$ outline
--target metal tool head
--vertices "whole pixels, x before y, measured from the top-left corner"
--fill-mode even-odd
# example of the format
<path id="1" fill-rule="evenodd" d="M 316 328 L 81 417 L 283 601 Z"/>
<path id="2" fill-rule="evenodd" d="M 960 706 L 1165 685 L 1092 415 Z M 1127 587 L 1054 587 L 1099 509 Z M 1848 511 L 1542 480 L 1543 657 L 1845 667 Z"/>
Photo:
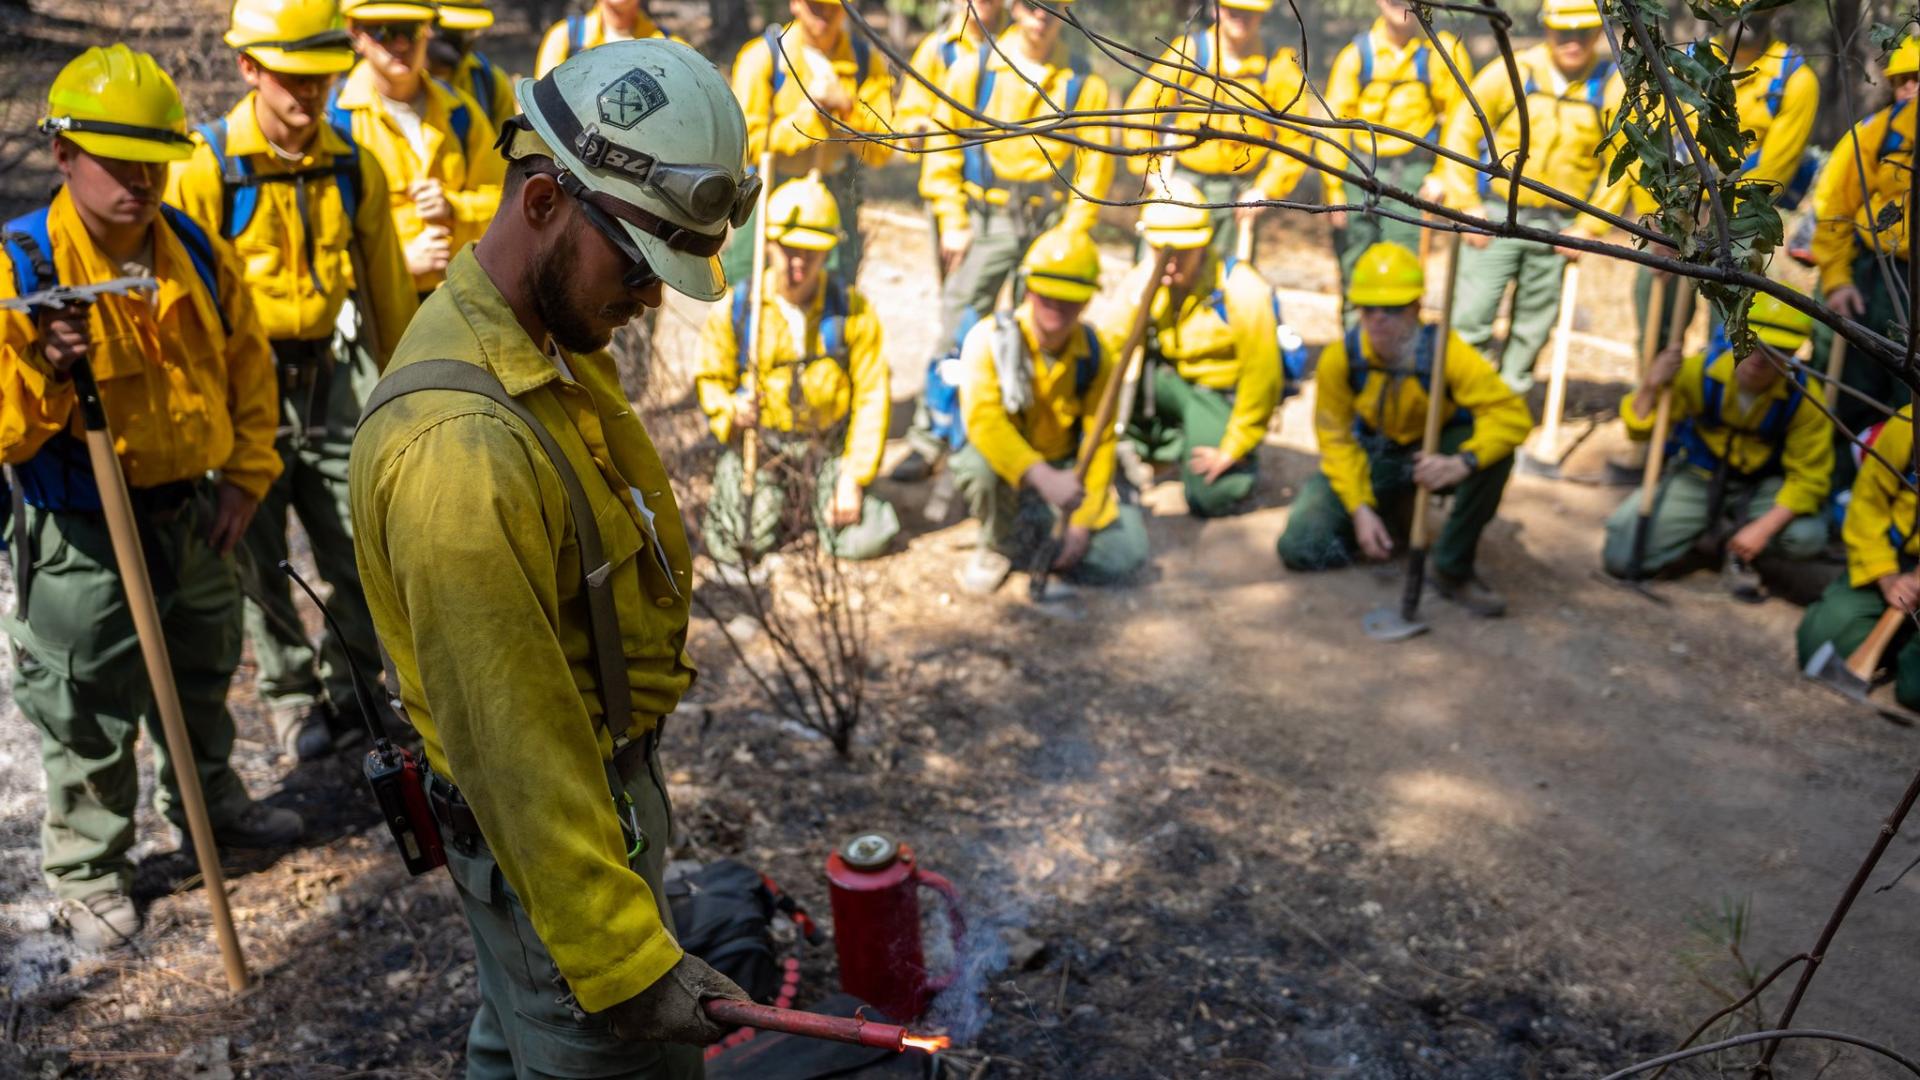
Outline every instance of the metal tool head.
<path id="1" fill-rule="evenodd" d="M 1427 632 L 1430 628 L 1427 623 L 1417 618 L 1407 618 L 1398 605 L 1386 605 L 1370 611 L 1363 617 L 1362 626 L 1363 632 L 1373 640 L 1388 643 L 1404 641 Z"/>
<path id="2" fill-rule="evenodd" d="M 1515 455 L 1515 471 L 1520 474 L 1554 480 L 1562 479 L 1561 469 L 1558 461 L 1537 457 L 1522 447 Z"/>
<path id="3" fill-rule="evenodd" d="M 1619 577 L 1603 572 L 1596 572 L 1595 576 L 1601 581 L 1616 588 L 1636 594 L 1642 598 L 1662 606 L 1671 606 L 1668 598 L 1652 589 L 1646 580 L 1640 579 Z"/>
<path id="4" fill-rule="evenodd" d="M 1822 644 L 1809 658 L 1802 671 L 1805 676 L 1818 682 L 1858 703 L 1866 703 L 1869 683 L 1848 669 L 1846 656 L 1842 655 L 1832 641 Z"/>
<path id="5" fill-rule="evenodd" d="M 158 283 L 153 277 L 121 277 L 90 285 L 57 286 L 20 296 L 0 299 L 0 308 L 17 311 L 32 316 L 37 310 L 59 310 L 71 307 L 88 307 L 104 295 L 131 295 L 136 293 L 157 291 Z"/>

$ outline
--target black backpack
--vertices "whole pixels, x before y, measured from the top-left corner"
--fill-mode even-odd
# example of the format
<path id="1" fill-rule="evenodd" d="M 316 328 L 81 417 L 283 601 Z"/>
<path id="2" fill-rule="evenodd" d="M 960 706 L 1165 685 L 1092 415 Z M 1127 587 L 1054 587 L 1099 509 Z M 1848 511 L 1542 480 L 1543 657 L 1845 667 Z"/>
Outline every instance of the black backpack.
<path id="1" fill-rule="evenodd" d="M 735 860 L 720 860 L 665 885 L 680 945 L 746 990 L 758 1003 L 773 1003 L 782 979 L 770 928 L 776 912 L 786 912 L 810 939 L 814 936 L 813 924 L 802 909 L 757 871 Z"/>

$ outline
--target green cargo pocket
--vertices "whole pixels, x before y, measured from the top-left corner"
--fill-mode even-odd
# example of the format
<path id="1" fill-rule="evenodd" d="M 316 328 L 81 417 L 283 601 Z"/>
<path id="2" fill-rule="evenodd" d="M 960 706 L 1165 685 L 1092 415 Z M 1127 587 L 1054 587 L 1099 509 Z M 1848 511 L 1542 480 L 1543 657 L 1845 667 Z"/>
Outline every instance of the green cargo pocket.
<path id="1" fill-rule="evenodd" d="M 614 1035 L 606 1023 L 590 1016 L 582 1025 L 558 1022 L 516 1010 L 511 1021 L 515 1030 L 510 1037 L 516 1064 L 538 1075 L 583 1078 L 599 1078 L 653 1075 L 667 1062 L 664 1050 L 656 1044 L 629 1042 Z"/>

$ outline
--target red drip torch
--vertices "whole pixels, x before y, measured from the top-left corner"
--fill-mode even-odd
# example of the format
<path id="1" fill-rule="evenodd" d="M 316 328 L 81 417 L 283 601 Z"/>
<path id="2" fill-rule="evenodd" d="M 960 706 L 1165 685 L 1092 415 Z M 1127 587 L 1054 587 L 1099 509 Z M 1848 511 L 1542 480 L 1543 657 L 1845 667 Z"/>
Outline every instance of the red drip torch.
<path id="1" fill-rule="evenodd" d="M 859 1018 L 833 1017 L 727 999 L 714 999 L 703 1003 L 708 1015 L 717 1022 L 896 1051 L 916 1049 L 931 1053 L 950 1047 L 950 1037 L 917 1035 L 898 1025 L 874 1022 Z"/>

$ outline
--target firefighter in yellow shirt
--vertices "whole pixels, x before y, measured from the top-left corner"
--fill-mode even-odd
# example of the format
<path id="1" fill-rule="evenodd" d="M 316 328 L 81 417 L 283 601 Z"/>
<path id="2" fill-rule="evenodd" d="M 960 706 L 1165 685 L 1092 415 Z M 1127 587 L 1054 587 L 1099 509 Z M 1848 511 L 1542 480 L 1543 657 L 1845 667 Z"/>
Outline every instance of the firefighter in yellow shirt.
<path id="1" fill-rule="evenodd" d="M 1456 335 L 1446 344 L 1440 375 L 1449 400 L 1438 455 L 1419 453 L 1434 375 L 1437 328 L 1421 323 L 1419 303 L 1426 283 L 1416 255 L 1408 248 L 1382 243 L 1367 251 L 1356 264 L 1348 301 L 1359 313 L 1359 325 L 1322 351 L 1316 374 L 1315 424 L 1321 456 L 1320 469 L 1295 499 L 1277 551 L 1290 570 L 1313 571 L 1346 566 L 1361 558 L 1380 562 L 1390 557 L 1409 524 L 1414 499 L 1424 491 L 1454 493 L 1453 508 L 1431 549 L 1437 591 L 1477 616 L 1504 614 L 1505 599 L 1481 580 L 1474 565 L 1480 535 L 1494 517 L 1512 467 L 1512 455 L 1533 425 L 1527 406 L 1485 358 Z"/>
<path id="2" fill-rule="evenodd" d="M 1812 559 L 1824 552 L 1829 533 L 1825 512 L 1834 450 L 1831 425 L 1821 409 L 1826 396 L 1819 383 L 1783 375 L 1764 347 L 1738 358 L 1718 339 L 1715 350 L 1683 359 L 1679 344 L 1670 345 L 1657 357 L 1641 387 L 1622 400 L 1621 415 L 1630 437 L 1643 441 L 1651 436 L 1661 387 L 1672 386 L 1671 416 L 1679 449 L 1659 487 L 1639 566 L 1633 558 L 1639 496 L 1627 498 L 1607 521 L 1603 564 L 1616 577 L 1655 572 L 1679 562 L 1703 535 L 1720 529 L 1723 514 L 1741 522 L 1723 544 L 1738 598 L 1754 601 L 1764 598 L 1753 579 L 1753 565 L 1765 554 L 1792 560 Z M 1760 294 L 1749 307 L 1749 324 L 1762 344 L 1789 358 L 1806 342 L 1813 320 L 1770 295 Z"/>
<path id="3" fill-rule="evenodd" d="M 472 99 L 425 74 L 425 59 L 436 9 L 424 0 L 348 0 L 342 5 L 355 51 L 362 57 L 328 103 L 331 123 L 348 131 L 362 150 L 376 158 L 388 177 L 392 210 L 415 287 L 423 295 L 438 285 L 451 255 L 480 235 L 498 205 L 503 163 L 494 146 L 494 127 Z"/>
<path id="4" fill-rule="evenodd" d="M 1380 16 L 1337 54 L 1327 84 L 1326 103 L 1334 119 L 1364 122 L 1438 142 L 1444 122 L 1463 98 L 1462 88 L 1404 0 L 1376 0 Z M 1328 166 L 1354 172 L 1369 168 L 1381 183 L 1437 200 L 1442 192 L 1432 173 L 1436 155 L 1404 139 L 1358 130 L 1330 133 L 1341 147 L 1316 142 L 1317 153 Z M 1361 252 L 1383 240 L 1418 250 L 1419 230 L 1415 225 L 1367 212 L 1335 211 L 1329 215 L 1344 284 L 1350 288 L 1352 269 Z M 1465 78 L 1472 69 L 1465 47 L 1454 34 L 1441 30 L 1434 37 Z M 1323 173 L 1322 184 L 1328 206 L 1366 197 L 1364 192 L 1349 193 L 1342 179 Z M 1382 204 L 1413 217 L 1403 204 Z M 1349 307 L 1346 321 L 1350 327 L 1356 314 Z"/>
<path id="5" fill-rule="evenodd" d="M 1912 469 L 1913 436 L 1912 406 L 1862 432 L 1864 445 L 1874 453 L 1862 456 L 1842 530 L 1849 566 L 1804 613 L 1797 632 L 1798 656 L 1803 667 L 1822 645 L 1831 642 L 1840 657 L 1848 656 L 1864 642 L 1889 606 L 1911 613 L 1920 608 L 1920 524 L 1913 488 L 1920 479 Z M 1904 618 L 1888 650 L 1896 701 L 1905 708 L 1920 710 L 1920 636 L 1915 636 L 1912 618 Z"/>
<path id="6" fill-rule="evenodd" d="M 472 98 L 496 129 L 518 111 L 513 95 L 513 81 L 507 72 L 475 47 L 479 33 L 493 26 L 495 19 L 488 0 L 441 0 L 437 5 L 436 29 L 428 47 L 428 68 L 433 77 Z"/>
<path id="7" fill-rule="evenodd" d="M 1201 191 L 1182 179 L 1168 182 L 1162 200 L 1145 205 L 1139 226 L 1147 247 L 1170 251 L 1161 286 L 1151 297 L 1143 381 L 1127 431 L 1142 459 L 1177 465 L 1191 515 L 1210 518 L 1234 512 L 1251 494 L 1258 480 L 1258 451 L 1282 392 L 1277 302 L 1272 289 L 1251 266 L 1217 258 L 1211 246 L 1213 225 L 1208 211 L 1192 205 L 1204 201 Z M 1123 340 L 1136 313 L 1127 305 L 1120 305 L 1108 327 L 1111 340 Z M 1139 297 L 1151 262 L 1136 267 L 1120 288 L 1120 296 Z"/>
<path id="8" fill-rule="evenodd" d="M 846 11 L 837 0 L 789 0 L 790 22 L 783 27 L 775 22 L 739 50 L 732 69 L 731 85 L 748 123 L 750 165 L 757 166 L 761 153 L 771 149 L 773 176 L 762 178 L 768 183 L 818 170 L 849 226 L 828 265 L 850 283 L 856 280 L 863 247 L 859 231 L 860 168 L 885 164 L 892 150 L 882 142 L 828 142 L 846 137 L 846 129 L 879 134 L 892 130 L 892 76 L 883 58 L 875 54 L 870 43 L 846 24 Z M 739 229 L 724 261 L 729 281 L 746 279 L 756 223 L 751 220 Z"/>
<path id="9" fill-rule="evenodd" d="M 333 0 L 238 0 L 226 39 L 251 90 L 227 115 L 200 128 L 192 157 L 173 171 L 167 200 L 234 245 L 248 270 L 246 284 L 279 366 L 281 435 L 275 441 L 284 468 L 249 525 L 242 568 L 250 587 L 245 617 L 258 668 L 258 685 L 283 753 L 305 761 L 330 751 L 332 735 L 361 732 L 349 665 L 368 678 L 380 670 L 352 552 L 344 468 L 361 401 L 353 388 L 356 350 L 368 353 L 370 379 L 418 307 L 388 208 L 387 181 L 377 161 L 327 124 L 323 105 L 333 78 L 353 65 L 353 55 Z M 317 652 L 309 642 L 278 562 L 288 557 L 287 516 L 297 512 L 346 639 L 323 630 Z M 350 297 L 352 338 L 336 330 Z"/>
<path id="10" fill-rule="evenodd" d="M 1007 0 L 973 0 L 958 5 L 947 25 L 923 38 L 911 55 L 910 66 L 920 77 L 904 76 L 894 111 L 894 124 L 902 132 L 928 133 L 935 130 L 934 113 L 939 101 L 935 90 L 944 86 L 947 76 L 962 57 L 976 55 L 981 46 L 1004 30 Z"/>
<path id="11" fill-rule="evenodd" d="M 678 42 L 683 39 L 667 32 L 651 18 L 642 0 L 598 0 L 587 13 L 569 15 L 549 28 L 542 39 L 535 62 L 535 77 L 542 77 L 569 57 L 587 49 L 612 41 L 664 38 Z"/>
<path id="12" fill-rule="evenodd" d="M 1299 158 L 1264 146 L 1217 136 L 1171 154 L 1173 176 L 1195 183 L 1209 205 L 1287 199 L 1306 172 L 1313 149 L 1311 138 L 1301 129 L 1274 125 L 1235 113 L 1194 111 L 1212 99 L 1235 107 L 1304 117 L 1311 114 L 1312 102 L 1294 49 L 1284 47 L 1268 53 L 1261 37 L 1262 23 L 1274 0 L 1220 0 L 1218 23 L 1175 40 L 1156 68 L 1138 82 L 1126 98 L 1126 109 L 1146 120 L 1190 132 L 1203 124 L 1259 140 L 1273 140 L 1298 152 Z M 1217 209 L 1212 212 L 1213 251 L 1223 259 L 1231 251 L 1234 210 Z M 1126 130 L 1122 138 L 1130 148 L 1145 148 L 1160 142 L 1178 146 L 1192 137 Z M 1247 207 L 1237 214 L 1242 228 L 1252 228 L 1259 208 Z M 1137 173 L 1157 159 L 1129 157 L 1129 164 Z M 1203 78 L 1186 68 L 1209 71 L 1215 78 Z M 1176 91 L 1164 83 L 1178 84 L 1184 92 Z"/>
<path id="13" fill-rule="evenodd" d="M 824 267 L 828 255 L 844 236 L 841 214 L 824 184 L 811 177 L 789 181 L 773 193 L 768 204 L 768 252 L 757 329 L 745 281 L 711 310 L 702 335 L 698 396 L 715 437 L 727 448 L 718 463 L 702 531 L 710 554 L 723 565 L 759 559 L 792 533 L 788 490 L 796 468 L 804 482 L 811 471 L 813 499 L 799 509 L 801 521 L 816 529 L 833 555 L 855 561 L 881 556 L 900 529 L 895 508 L 867 491 L 878 473 L 890 411 L 889 379 L 880 317 L 862 293 Z M 750 427 L 758 432 L 758 467 L 751 499 L 743 489 L 743 462 L 734 436 Z M 750 363 L 755 377 L 744 377 Z"/>
<path id="14" fill-rule="evenodd" d="M 1122 502 L 1113 487 L 1114 429 L 1090 431 L 1108 380 L 1119 377 L 1115 352 L 1081 316 L 1098 287 L 1099 252 L 1085 231 L 1062 226 L 1042 234 L 1028 249 L 1020 267 L 1026 297 L 1016 309 L 982 321 L 969 332 L 963 344 L 961 398 L 968 445 L 953 456 L 952 469 L 957 487 L 980 526 L 978 548 L 955 575 L 963 590 L 981 596 L 997 590 L 1017 561 L 1027 567 L 1037 555 L 1055 554 L 1050 568 L 1071 581 L 1108 585 L 1128 580 L 1148 559 L 1148 542 L 1140 506 Z M 1096 440 L 1083 481 L 1076 476 L 1076 460 L 1086 439 Z M 1061 516 L 1067 523 L 1057 555 L 1046 545 Z"/>
<path id="15" fill-rule="evenodd" d="M 89 951 L 125 945 L 141 924 L 129 891 L 139 785 L 135 746 L 140 728 L 160 726 L 84 439 L 76 365 L 84 361 L 97 390 L 153 574 L 156 601 L 195 761 L 176 762 L 157 744 L 158 806 L 177 829 L 185 826 L 173 776 L 181 765 L 197 771 L 216 836 L 223 845 L 259 847 L 293 842 L 303 830 L 299 815 L 252 801 L 228 760 L 236 735 L 226 696 L 241 653 L 241 599 L 232 552 L 282 465 L 273 448 L 275 414 L 273 361 L 231 247 L 161 200 L 169 164 L 191 153 L 184 108 L 172 81 L 147 55 L 120 44 L 84 51 L 55 77 L 42 123 L 62 185 L 48 205 L 5 223 L 0 258 L 0 298 L 140 276 L 158 282 L 152 290 L 29 315 L 0 310 L 0 460 L 6 464 L 12 504 L 5 535 L 15 573 L 16 602 L 0 623 L 14 650 L 13 699 L 38 732 L 47 782 L 41 867 L 77 944 Z"/>
<path id="16" fill-rule="evenodd" d="M 1594 0 L 1547 0 L 1543 16 L 1549 40 L 1516 56 L 1525 94 L 1530 149 L 1526 175 L 1616 214 L 1625 206 L 1628 182 L 1608 183 L 1610 125 L 1624 95 L 1624 84 L 1613 62 L 1598 55 L 1602 18 Z M 1473 348 L 1490 354 L 1495 318 L 1509 282 L 1515 285 L 1509 332 L 1498 362 L 1506 381 L 1522 395 L 1532 388 L 1534 364 L 1559 313 L 1564 269 L 1579 252 L 1529 240 L 1465 234 L 1453 317 L 1455 330 Z M 1519 223 L 1552 232 L 1597 239 L 1611 227 L 1602 219 L 1576 213 L 1535 190 L 1509 191 L 1506 181 L 1494 181 L 1458 162 L 1446 161 L 1438 169 L 1450 207 L 1478 212 L 1490 220 L 1505 221 L 1509 200 L 1519 203 Z M 1495 130 L 1496 147 L 1487 148 L 1480 119 L 1468 104 L 1457 105 L 1446 123 L 1442 141 L 1444 148 L 1481 161 L 1512 154 L 1519 145 L 1521 116 L 1505 64 L 1496 57 L 1474 79 L 1471 90 Z"/>

